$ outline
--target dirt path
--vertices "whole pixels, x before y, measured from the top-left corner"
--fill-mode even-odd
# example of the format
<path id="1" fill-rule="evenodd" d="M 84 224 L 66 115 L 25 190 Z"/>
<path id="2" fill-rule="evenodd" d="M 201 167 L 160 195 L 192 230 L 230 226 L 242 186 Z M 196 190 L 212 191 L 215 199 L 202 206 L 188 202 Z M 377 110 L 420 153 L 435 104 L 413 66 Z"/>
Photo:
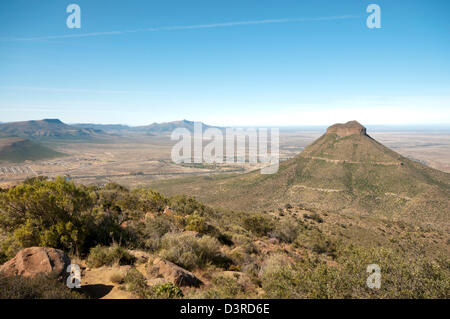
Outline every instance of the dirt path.
<path id="1" fill-rule="evenodd" d="M 112 267 L 103 267 L 92 269 L 88 268 L 82 271 L 82 276 L 81 281 L 82 285 L 82 289 L 87 292 L 87 294 L 96 299 L 135 299 L 136 297 L 128 291 L 123 290 L 119 288 L 120 285 L 116 283 L 113 283 L 110 279 L 113 274 L 120 272 L 126 272 L 128 266 L 114 266 Z"/>

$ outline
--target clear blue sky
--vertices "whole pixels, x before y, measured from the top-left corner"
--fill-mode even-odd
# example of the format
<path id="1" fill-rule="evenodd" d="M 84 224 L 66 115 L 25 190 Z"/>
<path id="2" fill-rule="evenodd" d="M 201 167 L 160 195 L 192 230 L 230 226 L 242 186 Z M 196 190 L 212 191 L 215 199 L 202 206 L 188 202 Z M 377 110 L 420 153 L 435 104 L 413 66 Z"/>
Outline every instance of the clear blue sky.
<path id="1" fill-rule="evenodd" d="M 65 122 L 121 123 L 135 125 L 182 119 L 198 120 L 217 125 L 326 125 L 355 118 L 364 124 L 450 124 L 450 0 L 413 1 L 301 0 L 283 1 L 247 0 L 187 1 L 151 0 L 147 1 L 77 0 L 69 1 L 41 0 L 37 1 L 1 0 L 0 8 L 0 122 L 58 117 Z M 366 6 L 376 2 L 381 8 L 382 29 L 368 29 L 366 25 Z M 76 2 L 81 8 L 81 29 L 68 29 L 66 25 L 66 6 Z"/>

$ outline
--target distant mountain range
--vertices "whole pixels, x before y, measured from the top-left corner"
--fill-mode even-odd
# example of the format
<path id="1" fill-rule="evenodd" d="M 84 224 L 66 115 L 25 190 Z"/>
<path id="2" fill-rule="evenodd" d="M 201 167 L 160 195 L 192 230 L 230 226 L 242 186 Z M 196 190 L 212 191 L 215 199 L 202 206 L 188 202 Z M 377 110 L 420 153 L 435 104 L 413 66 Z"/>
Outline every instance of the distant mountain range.
<path id="1" fill-rule="evenodd" d="M 26 160 L 35 160 L 55 157 L 65 155 L 50 148 L 47 144 L 53 141 L 83 141 L 102 140 L 119 136 L 133 136 L 140 135 L 144 136 L 163 135 L 167 135 L 177 128 L 185 128 L 191 131 L 194 129 L 194 122 L 186 120 L 163 123 L 155 123 L 145 126 L 132 127 L 118 124 L 73 124 L 71 125 L 64 123 L 58 119 L 45 119 L 41 120 L 35 120 L 18 122 L 0 123 L 0 161 L 20 162 Z M 211 127 L 211 126 L 203 124 L 203 129 Z M 46 142 L 45 146 L 41 144 Z"/>
<path id="2" fill-rule="evenodd" d="M 179 128 L 185 128 L 190 131 L 194 131 L 194 122 L 187 120 L 179 120 L 181 121 L 176 121 L 160 123 L 153 123 L 149 125 L 132 127 L 132 126 L 123 125 L 119 124 L 73 124 L 72 126 L 77 128 L 84 129 L 89 129 L 102 131 L 108 133 L 108 134 L 121 135 L 129 133 L 135 133 L 149 135 L 166 135 L 171 133 L 174 129 Z M 203 129 L 213 127 L 206 124 L 202 123 Z"/>
<path id="3" fill-rule="evenodd" d="M 185 128 L 190 131 L 194 131 L 194 123 L 196 122 L 185 120 L 176 121 L 161 123 L 154 123 L 146 126 L 142 126 L 134 127 L 133 130 L 140 132 L 150 133 L 155 135 L 160 134 L 167 134 L 171 133 L 174 129 L 181 128 Z M 203 129 L 214 127 L 203 123 L 202 124 Z"/>
<path id="4" fill-rule="evenodd" d="M 0 124 L 0 136 L 17 137 L 28 138 L 33 140 L 52 139 L 85 139 L 100 138 L 104 137 L 131 134 L 156 135 L 163 135 L 170 134 L 175 128 L 185 128 L 191 131 L 194 129 L 194 122 L 186 120 L 177 121 L 162 123 L 154 123 L 149 125 L 133 127 L 119 124 L 93 124 L 89 123 L 79 124 L 68 124 L 64 123 L 58 119 L 44 119 L 42 120 L 36 120 L 17 122 L 4 123 Z M 204 129 L 213 127 L 202 123 Z"/>
<path id="5" fill-rule="evenodd" d="M 101 131 L 88 128 L 86 129 L 74 127 L 66 124 L 57 119 L 42 119 L 44 120 L 4 123 L 0 125 L 0 133 L 5 136 L 16 137 L 20 137 L 33 139 L 54 138 L 58 139 L 77 138 L 83 139 L 93 137 L 94 135 L 103 134 L 103 132 Z"/>

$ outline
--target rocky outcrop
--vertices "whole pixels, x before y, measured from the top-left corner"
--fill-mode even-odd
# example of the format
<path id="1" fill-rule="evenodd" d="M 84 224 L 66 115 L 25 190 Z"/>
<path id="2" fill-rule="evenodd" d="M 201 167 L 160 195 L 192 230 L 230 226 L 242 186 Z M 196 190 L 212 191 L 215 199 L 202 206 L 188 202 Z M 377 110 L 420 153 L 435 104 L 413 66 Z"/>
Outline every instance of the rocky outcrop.
<path id="1" fill-rule="evenodd" d="M 168 281 L 173 283 L 180 287 L 185 286 L 189 286 L 198 287 L 203 284 L 201 280 L 198 279 L 195 275 L 188 271 L 180 267 L 169 261 L 160 258 L 156 258 L 153 262 L 153 270 L 159 274 L 163 277 Z"/>
<path id="2" fill-rule="evenodd" d="M 39 274 L 45 274 L 55 278 L 60 278 L 65 276 L 67 267 L 71 263 L 69 257 L 62 251 L 54 248 L 38 247 L 29 247 L 31 248 L 26 248 L 18 252 L 15 257 L 4 264 L 0 268 L 0 273 L 7 276 L 13 276 L 18 275 L 26 277 L 33 277 Z"/>
<path id="3" fill-rule="evenodd" d="M 331 126 L 327 129 L 327 134 L 330 133 L 334 133 L 341 137 L 343 137 L 353 135 L 367 135 L 366 130 L 366 128 L 356 121 L 350 121 L 342 125 L 341 123 L 335 124 Z"/>

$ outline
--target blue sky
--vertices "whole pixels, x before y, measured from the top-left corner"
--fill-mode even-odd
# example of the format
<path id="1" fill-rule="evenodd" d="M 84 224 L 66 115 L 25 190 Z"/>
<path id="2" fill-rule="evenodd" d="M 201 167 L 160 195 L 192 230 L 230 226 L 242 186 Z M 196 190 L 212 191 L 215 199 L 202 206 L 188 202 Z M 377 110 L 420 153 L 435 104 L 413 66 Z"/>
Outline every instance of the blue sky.
<path id="1" fill-rule="evenodd" d="M 276 1 L 252 0 L 182 1 L 42 0 L 38 1 L 2 0 L 0 4 L 0 122 L 47 118 L 59 118 L 66 122 L 120 123 L 138 125 L 182 119 L 197 120 L 216 125 L 249 125 L 272 126 L 295 125 L 325 125 L 355 119 L 365 124 L 450 124 L 450 1 L 401 1 L 314 0 Z M 71 2 L 81 6 L 81 29 L 69 29 L 66 25 L 66 8 Z M 381 29 L 369 29 L 366 25 L 366 8 L 371 2 L 381 6 Z"/>

